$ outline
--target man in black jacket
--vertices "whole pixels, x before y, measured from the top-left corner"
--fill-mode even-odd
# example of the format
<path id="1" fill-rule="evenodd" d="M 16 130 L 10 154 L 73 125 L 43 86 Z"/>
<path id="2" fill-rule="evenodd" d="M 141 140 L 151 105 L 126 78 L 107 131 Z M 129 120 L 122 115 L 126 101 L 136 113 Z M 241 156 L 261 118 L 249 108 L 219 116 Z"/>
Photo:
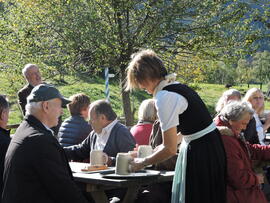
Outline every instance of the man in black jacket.
<path id="1" fill-rule="evenodd" d="M 33 88 L 38 85 L 42 83 L 42 80 L 40 72 L 38 66 L 35 64 L 26 64 L 22 71 L 22 73 L 24 77 L 28 84 L 23 87 L 18 93 L 18 102 L 22 112 L 24 116 L 25 114 L 25 107 L 27 103 L 27 98 L 30 94 Z"/>
<path id="2" fill-rule="evenodd" d="M 8 146 L 10 142 L 10 131 L 6 129 L 8 121 L 9 113 L 9 106 L 8 102 L 5 98 L 4 96 L 0 95 L 0 195 L 2 195 L 3 187 L 3 181 L 4 163 L 5 157 Z M 1 203 L 1 197 L 0 199 L 0 203 Z"/>
<path id="3" fill-rule="evenodd" d="M 23 87 L 18 93 L 18 102 L 20 106 L 21 111 L 23 115 L 24 117 L 26 112 L 26 111 L 25 107 L 27 103 L 27 98 L 30 94 L 33 88 L 38 85 L 43 83 L 40 71 L 39 72 L 39 67 L 35 64 L 26 64 L 22 71 L 22 73 L 24 77 L 28 84 Z M 54 131 L 54 136 L 57 137 L 58 131 L 61 125 L 62 121 L 62 119 L 60 115 L 59 120 L 57 126 L 53 126 L 51 129 Z"/>
<path id="4" fill-rule="evenodd" d="M 71 171 L 63 149 L 55 138 L 50 128 L 57 125 L 58 117 L 62 114 L 62 110 L 61 106 L 65 106 L 69 101 L 62 96 L 57 89 L 50 85 L 42 84 L 35 87 L 32 91 L 27 100 L 26 111 L 26 116 L 13 137 L 10 144 L 5 158 L 4 181 L 4 188 L 2 198 L 3 203 L 50 203 L 54 202 L 77 203 L 83 203 L 87 202 L 73 180 Z"/>

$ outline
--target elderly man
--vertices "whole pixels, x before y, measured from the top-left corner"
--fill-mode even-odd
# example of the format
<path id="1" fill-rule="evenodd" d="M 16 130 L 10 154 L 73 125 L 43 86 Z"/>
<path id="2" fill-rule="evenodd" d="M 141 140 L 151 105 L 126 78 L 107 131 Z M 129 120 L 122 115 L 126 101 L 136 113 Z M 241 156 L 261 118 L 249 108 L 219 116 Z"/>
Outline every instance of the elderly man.
<path id="1" fill-rule="evenodd" d="M 4 96 L 0 95 L 0 195 L 2 194 L 3 188 L 3 181 L 4 163 L 5 157 L 8 146 L 10 142 L 10 131 L 6 129 L 8 121 L 9 115 L 9 106 L 8 102 L 5 98 Z M 1 203 L 1 199 L 0 198 L 0 203 Z"/>
<path id="2" fill-rule="evenodd" d="M 93 129 L 89 136 L 80 144 L 64 148 L 65 151 L 69 159 L 76 160 L 82 160 L 88 158 L 91 150 L 102 150 L 110 157 L 108 165 L 113 165 L 116 156 L 118 152 L 127 152 L 132 150 L 135 146 L 135 141 L 133 137 L 127 128 L 123 125 L 118 122 L 116 113 L 113 110 L 111 106 L 107 101 L 103 100 L 98 100 L 90 104 L 89 114 L 90 122 Z"/>
<path id="3" fill-rule="evenodd" d="M 33 88 L 38 85 L 42 83 L 41 74 L 40 74 L 38 66 L 34 64 L 28 64 L 23 68 L 22 73 L 28 83 L 28 84 L 21 89 L 18 93 L 18 97 L 19 99 L 18 101 L 22 112 L 24 116 L 25 114 L 25 106 L 27 102 L 27 98 Z"/>
<path id="4" fill-rule="evenodd" d="M 4 181 L 4 188 L 2 198 L 3 203 L 22 202 L 33 203 L 40 202 L 38 203 L 63 202 L 68 203 L 87 202 L 73 180 L 71 171 L 63 149 L 53 135 L 50 127 L 57 125 L 58 118 L 62 113 L 62 106 L 65 106 L 70 101 L 63 97 L 55 87 L 46 84 L 42 84 L 35 87 L 27 99 L 26 112 L 26 116 L 14 135 L 8 148 L 5 160 Z"/>

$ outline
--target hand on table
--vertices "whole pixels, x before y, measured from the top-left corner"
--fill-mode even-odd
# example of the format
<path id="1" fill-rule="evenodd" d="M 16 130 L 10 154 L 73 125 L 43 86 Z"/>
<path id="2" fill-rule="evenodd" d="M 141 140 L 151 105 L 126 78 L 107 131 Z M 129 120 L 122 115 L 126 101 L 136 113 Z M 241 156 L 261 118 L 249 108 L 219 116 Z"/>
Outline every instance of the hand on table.
<path id="1" fill-rule="evenodd" d="M 260 173 L 256 174 L 256 175 L 259 182 L 259 184 L 263 184 L 264 182 L 264 175 L 261 173 Z"/>
<path id="2" fill-rule="evenodd" d="M 145 162 L 144 164 L 145 158 L 136 158 L 134 159 L 130 162 L 130 172 L 135 172 L 144 168 L 145 166 Z"/>

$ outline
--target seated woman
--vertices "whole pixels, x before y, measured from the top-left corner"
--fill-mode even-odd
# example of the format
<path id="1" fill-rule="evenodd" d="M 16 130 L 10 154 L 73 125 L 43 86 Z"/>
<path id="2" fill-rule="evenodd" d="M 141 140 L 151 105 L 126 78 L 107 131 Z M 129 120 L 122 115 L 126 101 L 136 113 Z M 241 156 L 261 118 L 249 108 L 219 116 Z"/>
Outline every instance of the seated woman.
<path id="1" fill-rule="evenodd" d="M 67 118 L 62 124 L 59 130 L 58 136 L 59 140 L 59 143 L 64 147 L 66 147 L 74 145 L 82 142 L 89 134 L 92 130 L 92 128 L 88 122 L 86 121 L 88 118 L 88 113 L 89 109 L 90 101 L 89 97 L 84 94 L 80 93 L 81 94 L 76 94 L 70 97 L 71 103 L 68 104 L 67 107 L 71 115 L 71 117 Z"/>
<path id="2" fill-rule="evenodd" d="M 225 105 L 232 101 L 240 101 L 241 99 L 241 94 L 238 90 L 234 89 L 230 89 L 226 91 L 222 94 L 216 105 L 216 109 L 217 115 L 214 119 L 215 120 L 218 116 L 218 115 L 221 111 Z M 258 134 L 256 128 L 256 123 L 255 118 L 252 118 L 249 122 L 246 128 L 243 132 L 244 132 L 244 135 L 247 141 L 252 144 L 259 144 Z"/>
<path id="3" fill-rule="evenodd" d="M 261 189 L 260 188 L 260 184 L 263 183 L 263 176 L 259 174 L 255 174 L 252 168 L 252 160 L 270 160 L 270 146 L 263 146 L 256 144 L 252 145 L 245 141 L 244 134 L 240 132 L 245 129 L 249 121 L 252 117 L 254 112 L 247 102 L 236 102 L 236 101 L 228 104 L 223 108 L 215 122 L 217 126 L 224 126 L 219 129 L 221 133 L 227 157 L 227 202 L 230 203 L 255 203 L 253 202 L 268 203 Z"/>
<path id="4" fill-rule="evenodd" d="M 157 117 L 157 113 L 155 107 L 155 103 L 154 99 L 147 99 L 142 102 L 139 108 L 138 115 L 138 121 L 137 125 L 136 125 L 131 128 L 131 133 L 134 137 L 138 145 L 148 145 L 149 143 L 149 139 L 152 129 L 153 124 Z"/>
<path id="5" fill-rule="evenodd" d="M 264 97 L 263 93 L 260 89 L 256 88 L 251 88 L 253 89 L 249 89 L 245 95 L 244 99 L 242 100 L 247 101 L 253 106 L 251 107 L 255 110 L 254 117 L 256 121 L 256 128 L 258 135 L 259 139 L 259 143 L 262 145 L 265 145 L 265 141 L 264 143 L 265 137 L 265 133 L 270 126 L 270 114 L 267 114 L 265 118 L 265 122 L 263 125 L 259 117 L 263 115 L 264 111 Z"/>
<path id="6" fill-rule="evenodd" d="M 230 89 L 226 91 L 225 91 L 219 99 L 216 105 L 215 111 L 216 109 L 217 115 L 222 110 L 225 105 L 231 101 L 240 101 L 241 99 L 241 94 L 238 90 L 234 89 Z"/>

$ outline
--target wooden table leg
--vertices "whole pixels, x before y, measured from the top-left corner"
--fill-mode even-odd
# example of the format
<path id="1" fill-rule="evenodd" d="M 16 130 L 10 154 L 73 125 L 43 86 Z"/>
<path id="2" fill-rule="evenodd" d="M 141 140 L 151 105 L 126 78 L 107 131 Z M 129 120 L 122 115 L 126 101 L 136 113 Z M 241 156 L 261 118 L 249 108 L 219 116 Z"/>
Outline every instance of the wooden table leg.
<path id="1" fill-rule="evenodd" d="M 107 203 L 109 202 L 107 197 L 104 191 L 93 191 L 92 190 L 91 195 L 93 198 L 95 202 L 96 203 Z"/>
<path id="2" fill-rule="evenodd" d="M 87 184 L 86 187 L 86 192 L 89 192 L 94 200 L 95 202 L 96 203 L 109 203 L 108 198 L 104 190 L 105 189 L 102 189 L 95 185 Z"/>
<path id="3" fill-rule="evenodd" d="M 123 200 L 122 203 L 131 203 L 135 202 L 135 200 L 138 194 L 138 192 L 140 188 L 140 186 L 138 185 L 136 185 L 132 187 L 128 187 L 127 191 Z"/>

